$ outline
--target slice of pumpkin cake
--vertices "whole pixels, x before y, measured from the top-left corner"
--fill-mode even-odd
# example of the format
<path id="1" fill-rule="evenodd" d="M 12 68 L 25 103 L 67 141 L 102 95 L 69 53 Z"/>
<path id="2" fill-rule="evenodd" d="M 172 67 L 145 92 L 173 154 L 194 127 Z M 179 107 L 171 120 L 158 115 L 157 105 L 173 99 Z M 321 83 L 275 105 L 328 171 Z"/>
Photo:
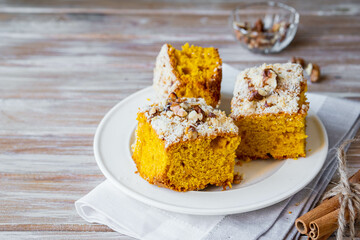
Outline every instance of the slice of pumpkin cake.
<path id="1" fill-rule="evenodd" d="M 144 108 L 138 112 L 137 120 L 138 124 L 136 131 L 136 138 L 133 148 L 133 159 L 136 164 L 140 176 L 152 184 L 179 191 L 199 190 L 205 188 L 208 184 L 219 186 L 230 187 L 234 177 L 235 151 L 240 142 L 238 134 L 238 129 L 231 118 L 226 116 L 224 112 L 207 105 L 203 99 L 189 98 L 177 98 L 175 94 L 171 94 L 171 98 Z"/>
<path id="2" fill-rule="evenodd" d="M 222 76 L 222 61 L 219 55 L 218 50 L 212 47 L 208 48 L 205 48 L 197 46 L 190 46 L 187 42 L 182 48 L 182 50 L 177 50 L 169 44 L 164 44 L 161 49 L 157 57 L 154 72 L 153 86 L 160 97 L 167 98 L 172 91 L 180 97 L 197 98 L 201 98 L 205 99 L 206 103 L 214 107 L 218 106 L 220 102 L 220 92 Z"/>
<path id="3" fill-rule="evenodd" d="M 285 63 L 287 64 L 263 64 L 262 66 L 246 69 L 239 74 L 235 85 L 234 94 L 231 104 L 232 111 L 231 115 L 239 129 L 241 139 L 241 143 L 237 150 L 237 155 L 239 159 L 261 159 L 272 158 L 279 159 L 305 157 L 306 134 L 305 130 L 306 126 L 306 117 L 309 105 L 306 99 L 305 93 L 307 89 L 307 82 L 303 75 L 303 68 L 298 64 Z"/>

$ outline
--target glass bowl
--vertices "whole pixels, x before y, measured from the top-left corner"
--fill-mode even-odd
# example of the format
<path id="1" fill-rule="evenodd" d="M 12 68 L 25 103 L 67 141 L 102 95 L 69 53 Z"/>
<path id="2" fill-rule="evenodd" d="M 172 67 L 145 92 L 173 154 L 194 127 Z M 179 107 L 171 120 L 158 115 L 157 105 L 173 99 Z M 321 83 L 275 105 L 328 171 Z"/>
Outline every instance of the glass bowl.
<path id="1" fill-rule="evenodd" d="M 232 11 L 230 18 L 230 22 L 235 38 L 246 48 L 253 52 L 260 53 L 275 53 L 279 52 L 289 45 L 296 33 L 299 21 L 299 13 L 293 8 L 284 4 L 275 2 L 258 2 L 256 3 L 250 3 L 241 5 Z"/>

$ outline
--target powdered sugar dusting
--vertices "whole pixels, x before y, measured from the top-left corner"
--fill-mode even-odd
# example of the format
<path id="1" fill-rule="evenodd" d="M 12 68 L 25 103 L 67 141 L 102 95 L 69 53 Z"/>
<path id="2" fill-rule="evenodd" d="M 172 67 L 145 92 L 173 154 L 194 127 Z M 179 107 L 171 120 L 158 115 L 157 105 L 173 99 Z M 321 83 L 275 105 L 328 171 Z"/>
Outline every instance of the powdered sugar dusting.
<path id="1" fill-rule="evenodd" d="M 210 136 L 217 135 L 221 133 L 227 133 L 238 134 L 238 129 L 231 118 L 226 116 L 225 112 L 207 105 L 203 99 L 195 98 L 182 98 L 176 100 L 175 106 L 179 105 L 181 109 L 185 110 L 187 112 L 186 116 L 181 117 L 177 115 L 177 111 L 178 107 L 169 107 L 174 106 L 174 102 L 169 102 L 169 100 L 164 100 L 141 109 L 140 112 L 144 113 L 151 125 L 161 139 L 165 140 L 165 146 L 166 148 L 173 144 L 181 141 L 185 141 L 190 139 L 194 139 L 194 135 L 190 135 L 189 129 L 196 132 L 196 136 L 195 139 L 204 136 Z"/>
<path id="2" fill-rule="evenodd" d="M 250 68 L 243 71 L 238 75 L 234 91 L 234 96 L 231 103 L 232 115 L 236 117 L 254 114 L 279 113 L 295 113 L 302 109 L 306 111 L 308 106 L 306 104 L 302 105 L 299 105 L 301 89 L 301 84 L 306 84 L 306 80 L 303 75 L 303 68 L 298 64 L 286 63 L 284 64 L 264 64 L 258 67 Z M 276 74 L 276 80 L 273 76 L 264 81 L 264 69 Z M 256 93 L 260 93 L 259 98 L 253 100 L 251 96 Z"/>

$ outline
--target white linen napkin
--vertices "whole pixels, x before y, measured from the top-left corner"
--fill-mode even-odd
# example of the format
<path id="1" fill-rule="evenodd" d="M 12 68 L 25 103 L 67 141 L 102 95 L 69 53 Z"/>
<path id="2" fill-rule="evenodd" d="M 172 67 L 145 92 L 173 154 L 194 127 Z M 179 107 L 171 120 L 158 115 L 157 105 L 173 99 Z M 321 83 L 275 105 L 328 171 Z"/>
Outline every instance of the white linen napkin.
<path id="1" fill-rule="evenodd" d="M 305 213 L 316 204 L 332 177 L 336 169 L 336 163 L 334 153 L 330 151 L 323 169 L 310 184 L 293 196 L 281 202 L 269 207 L 251 212 L 224 216 L 197 216 L 170 212 L 150 206 L 129 197 L 114 186 L 107 180 L 102 183 L 85 196 L 74 203 L 79 215 L 88 222 L 104 224 L 116 231 L 134 238 L 149 240 L 170 239 L 207 239 L 211 240 L 220 239 L 293 239 L 298 234 L 294 226 L 295 219 Z M 312 110 L 316 112 L 324 124 L 329 138 L 329 149 L 336 147 L 344 138 L 352 138 L 356 133 L 360 125 L 359 117 L 360 111 L 360 103 L 346 100 L 327 97 L 315 94 L 308 94 Z M 226 65 L 227 71 L 237 71 Z"/>

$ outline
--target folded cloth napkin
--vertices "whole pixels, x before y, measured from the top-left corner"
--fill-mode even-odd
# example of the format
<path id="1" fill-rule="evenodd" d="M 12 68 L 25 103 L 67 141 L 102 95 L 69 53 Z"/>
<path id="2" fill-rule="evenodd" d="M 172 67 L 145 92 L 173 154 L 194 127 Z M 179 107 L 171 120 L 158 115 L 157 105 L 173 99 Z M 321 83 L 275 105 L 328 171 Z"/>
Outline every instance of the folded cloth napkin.
<path id="1" fill-rule="evenodd" d="M 223 239 L 292 239 L 299 236 L 294 226 L 295 219 L 311 209 L 318 201 L 336 170 L 337 164 L 334 152 L 329 151 L 326 162 L 321 172 L 302 190 L 293 196 L 281 202 L 269 207 L 251 212 L 224 216 L 197 216 L 170 212 L 150 206 L 129 197 L 123 193 L 108 181 L 103 182 L 84 197 L 75 202 L 78 214 L 88 222 L 104 224 L 118 232 L 134 238 L 150 240 L 169 239 L 204 239 L 208 240 Z M 345 139 L 353 138 L 360 125 L 359 117 L 360 109 L 360 103 L 346 100 L 327 97 L 315 94 L 307 94 L 311 104 L 317 102 L 312 105 L 312 110 L 316 112 L 322 121 L 327 131 L 329 139 L 329 149 L 334 148 Z"/>

